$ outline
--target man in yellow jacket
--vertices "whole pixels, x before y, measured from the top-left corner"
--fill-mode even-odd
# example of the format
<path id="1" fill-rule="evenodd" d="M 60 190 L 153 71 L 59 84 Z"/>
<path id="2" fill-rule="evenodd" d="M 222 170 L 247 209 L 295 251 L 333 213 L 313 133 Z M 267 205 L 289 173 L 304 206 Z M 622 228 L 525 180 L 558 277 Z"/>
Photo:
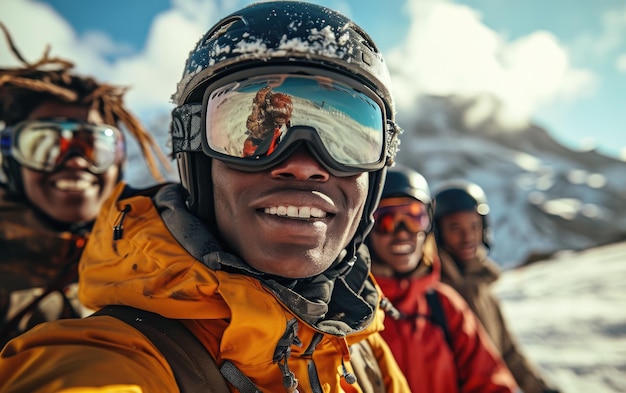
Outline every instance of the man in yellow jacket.
<path id="1" fill-rule="evenodd" d="M 174 154 L 180 171 L 181 183 L 165 185 L 156 190 L 134 193 L 120 186 L 101 211 L 80 263 L 79 297 L 91 309 L 107 309 L 120 305 L 150 312 L 181 323 L 216 362 L 231 392 L 405 392 L 410 391 L 379 331 L 383 329 L 383 311 L 379 308 L 380 292 L 364 259 L 356 257 L 370 228 L 387 168 L 393 161 L 398 143 L 388 72 L 379 50 L 367 35 L 349 19 L 325 7 L 300 2 L 280 1 L 253 4 L 221 20 L 202 37 L 190 54 L 176 93 L 171 130 Z M 173 365 L 155 343 L 133 326 L 149 320 L 139 316 L 128 323 L 105 312 L 88 318 L 46 323 L 9 342 L 0 355 L 0 392 L 183 392 Z M 273 92 L 288 95 L 293 103 L 290 123 L 272 151 L 246 157 L 241 153 L 248 134 L 245 126 L 256 92 L 269 86 Z M 206 379 L 206 392 L 224 386 L 224 380 Z"/>

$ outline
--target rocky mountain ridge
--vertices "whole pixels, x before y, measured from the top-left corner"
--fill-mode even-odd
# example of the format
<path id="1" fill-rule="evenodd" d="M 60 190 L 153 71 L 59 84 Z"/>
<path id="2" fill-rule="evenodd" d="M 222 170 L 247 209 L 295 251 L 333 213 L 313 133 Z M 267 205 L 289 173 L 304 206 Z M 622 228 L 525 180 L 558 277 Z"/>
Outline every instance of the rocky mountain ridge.
<path id="1" fill-rule="evenodd" d="M 417 113 L 403 122 L 399 113 L 399 120 L 404 130 L 398 161 L 419 171 L 428 179 L 434 195 L 439 183 L 450 178 L 463 178 L 477 183 L 485 190 L 491 208 L 490 221 L 494 235 L 493 258 L 505 267 L 520 265 L 565 250 L 581 250 L 626 239 L 626 162 L 603 155 L 595 151 L 576 151 L 564 146 L 551 137 L 547 131 L 534 124 L 512 131 L 500 126 L 494 117 L 487 117 L 482 121 L 469 126 L 467 119 L 475 107 L 477 98 L 423 96 L 420 100 Z"/>

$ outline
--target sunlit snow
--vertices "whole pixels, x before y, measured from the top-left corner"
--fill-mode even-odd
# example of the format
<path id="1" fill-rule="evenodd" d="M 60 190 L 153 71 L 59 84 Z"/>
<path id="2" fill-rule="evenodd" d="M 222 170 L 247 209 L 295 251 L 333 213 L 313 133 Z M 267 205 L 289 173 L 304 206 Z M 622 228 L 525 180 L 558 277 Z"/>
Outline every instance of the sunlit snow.
<path id="1" fill-rule="evenodd" d="M 515 334 L 526 354 L 563 393 L 626 393 L 626 242 L 576 253 L 564 253 L 549 261 L 536 263 L 525 267 L 506 271 L 496 283 L 494 288 L 502 303 L 502 308 L 510 328 Z"/>

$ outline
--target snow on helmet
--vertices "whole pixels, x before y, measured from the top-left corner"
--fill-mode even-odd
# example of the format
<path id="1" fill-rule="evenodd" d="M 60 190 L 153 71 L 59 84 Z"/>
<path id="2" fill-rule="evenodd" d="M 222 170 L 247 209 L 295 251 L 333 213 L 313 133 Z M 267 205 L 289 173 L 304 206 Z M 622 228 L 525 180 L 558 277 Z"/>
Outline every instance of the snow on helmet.
<path id="1" fill-rule="evenodd" d="M 203 36 L 188 57 L 183 75 L 172 98 L 176 105 L 201 100 L 205 87 L 212 81 L 234 71 L 276 62 L 292 64 L 296 68 L 300 65 L 315 66 L 341 72 L 360 81 L 376 91 L 387 106 L 387 117 L 393 121 L 395 108 L 389 88 L 391 84 L 388 70 L 381 53 L 367 33 L 345 16 L 329 8 L 299 1 L 275 1 L 250 5 L 222 19 Z"/>
<path id="2" fill-rule="evenodd" d="M 214 221 L 211 178 L 199 173 L 210 173 L 210 158 L 203 154 L 201 143 L 202 105 L 203 97 L 208 86 L 235 73 L 248 72 L 253 75 L 274 66 L 295 74 L 301 73 L 303 69 L 338 74 L 368 88 L 375 93 L 383 104 L 387 123 L 384 137 L 386 146 L 386 165 L 392 165 L 399 144 L 398 137 L 401 131 L 395 123 L 395 107 L 390 91 L 390 75 L 381 53 L 369 36 L 351 20 L 337 12 L 325 7 L 300 1 L 273 1 L 253 4 L 233 13 L 216 23 L 199 41 L 188 57 L 182 77 L 172 98 L 176 107 L 172 115 L 172 138 L 173 152 L 177 158 L 182 185 L 188 192 L 187 204 L 193 213 L 206 220 Z M 370 172 L 370 188 L 363 216 L 352 244 L 357 247 L 370 230 L 373 223 L 373 213 L 378 203 L 386 171 L 385 167 Z"/>
<path id="3" fill-rule="evenodd" d="M 441 243 L 441 235 L 437 228 L 442 217 L 454 213 L 465 211 L 473 211 L 477 213 L 482 217 L 483 225 L 483 243 L 489 249 L 491 246 L 491 237 L 488 216 L 490 210 L 484 190 L 478 185 L 469 181 L 461 179 L 454 179 L 442 183 L 438 186 L 435 198 L 436 205 L 434 218 L 435 224 L 435 233 L 438 244 Z"/>

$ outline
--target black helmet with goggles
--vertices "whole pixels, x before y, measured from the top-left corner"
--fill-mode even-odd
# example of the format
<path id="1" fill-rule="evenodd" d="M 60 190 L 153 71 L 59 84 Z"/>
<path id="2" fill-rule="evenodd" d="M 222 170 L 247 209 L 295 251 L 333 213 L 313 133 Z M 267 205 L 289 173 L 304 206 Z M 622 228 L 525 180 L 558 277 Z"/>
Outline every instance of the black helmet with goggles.
<path id="1" fill-rule="evenodd" d="M 212 184 L 203 173 L 210 173 L 210 159 L 217 159 L 236 169 L 246 171 L 260 171 L 268 169 L 286 159 L 297 147 L 304 146 L 334 176 L 349 176 L 365 172 L 370 173 L 370 188 L 364 212 L 352 245 L 359 245 L 372 227 L 372 215 L 378 203 L 387 166 L 393 162 L 399 144 L 398 136 L 401 131 L 394 121 L 394 104 L 389 90 L 390 82 L 389 74 L 381 53 L 368 35 L 348 18 L 330 9 L 309 3 L 292 1 L 275 1 L 250 5 L 219 21 L 198 43 L 188 58 L 184 73 L 173 99 L 178 107 L 173 110 L 172 133 L 173 151 L 177 158 L 183 187 L 188 191 L 188 203 L 190 210 L 203 219 L 212 220 Z M 267 119 L 273 115 L 264 107 L 269 101 L 265 94 L 274 95 L 277 104 L 288 105 L 288 110 L 276 111 L 277 120 Z M 249 121 L 265 125 L 261 131 L 251 130 Z"/>
<path id="2" fill-rule="evenodd" d="M 375 220 L 374 231 L 380 234 L 388 234 L 395 233 L 399 228 L 403 228 L 411 233 L 423 232 L 428 233 L 432 230 L 433 208 L 429 186 L 423 175 L 413 169 L 402 165 L 398 164 L 388 169 L 382 195 L 382 201 L 374 214 Z"/>

